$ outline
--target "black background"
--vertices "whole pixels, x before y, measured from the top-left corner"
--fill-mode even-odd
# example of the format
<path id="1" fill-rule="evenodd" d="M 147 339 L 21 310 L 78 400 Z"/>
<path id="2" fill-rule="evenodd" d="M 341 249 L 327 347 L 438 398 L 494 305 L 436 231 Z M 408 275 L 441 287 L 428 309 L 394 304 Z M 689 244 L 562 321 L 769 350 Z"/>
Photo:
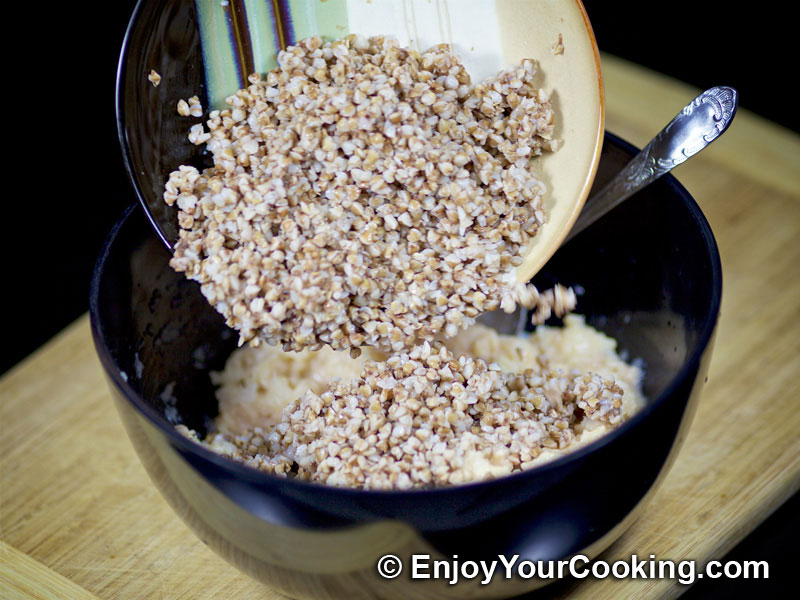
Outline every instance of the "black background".
<path id="1" fill-rule="evenodd" d="M 4 320 L 0 374 L 10 368 L 87 310 L 90 275 L 104 237 L 125 207 L 134 202 L 120 157 L 113 104 L 116 64 L 127 21 L 135 3 L 130 0 L 101 3 L 51 3 L 35 32 L 26 31 L 12 49 L 10 70 L 16 80 L 6 81 L 5 154 L 6 187 L 0 248 L 5 268 L 2 301 Z M 794 97 L 798 55 L 793 22 L 784 12 L 790 3 L 728 3 L 707 1 L 659 3 L 628 0 L 584 0 L 600 49 L 675 77 L 701 89 L 722 84 L 738 88 L 741 106 L 795 131 L 800 131 Z M 797 532 L 798 502 L 796 498 L 737 550 L 746 559 L 766 558 L 787 574 L 789 538 Z M 734 586 L 695 586 L 694 597 L 734 597 L 734 591 L 777 591 L 780 577 L 756 585 L 739 582 Z M 6 20 L 7 28 L 26 21 L 30 13 Z M 31 53 L 35 47 L 47 50 L 46 59 Z"/>

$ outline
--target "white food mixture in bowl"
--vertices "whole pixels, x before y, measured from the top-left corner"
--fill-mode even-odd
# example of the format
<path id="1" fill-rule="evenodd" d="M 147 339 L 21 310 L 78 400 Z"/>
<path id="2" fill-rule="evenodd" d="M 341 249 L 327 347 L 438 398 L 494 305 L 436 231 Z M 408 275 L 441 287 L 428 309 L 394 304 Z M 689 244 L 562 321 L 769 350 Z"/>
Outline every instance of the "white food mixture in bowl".
<path id="1" fill-rule="evenodd" d="M 265 471 L 332 484 L 374 489 L 390 489 L 461 483 L 500 476 L 535 466 L 589 443 L 622 423 L 643 406 L 640 367 L 626 363 L 616 352 L 616 341 L 587 325 L 580 315 L 568 315 L 562 327 L 539 326 L 528 338 L 505 335 L 478 323 L 441 345 L 423 345 L 389 358 L 369 348 L 357 359 L 325 347 L 319 351 L 285 352 L 273 346 L 241 347 L 230 356 L 224 370 L 213 374 L 220 410 L 215 430 L 201 442 L 214 451 Z M 195 433 L 180 425 L 181 432 L 196 439 Z"/>

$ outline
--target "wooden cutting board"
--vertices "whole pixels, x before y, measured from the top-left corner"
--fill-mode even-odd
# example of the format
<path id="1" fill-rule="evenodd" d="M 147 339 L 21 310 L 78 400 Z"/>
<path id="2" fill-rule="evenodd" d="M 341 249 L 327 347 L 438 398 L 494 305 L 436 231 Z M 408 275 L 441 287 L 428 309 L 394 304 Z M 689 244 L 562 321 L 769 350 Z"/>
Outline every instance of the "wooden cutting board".
<path id="1" fill-rule="evenodd" d="M 610 561 L 637 554 L 667 559 L 718 560 L 800 487 L 800 377 L 800 137 L 742 110 L 729 131 L 709 149 L 674 172 L 699 202 L 712 226 L 721 250 L 724 274 L 722 315 L 708 382 L 686 442 L 671 471 L 636 524 L 602 557 Z M 77 599 L 280 598 L 215 556 L 188 530 L 157 493 L 134 453 L 113 406 L 90 337 L 88 317 L 84 316 L 0 379 L 0 597 Z M 605 55 L 607 128 L 640 147 L 699 91 Z M 666 598 L 678 596 L 686 587 L 669 580 L 636 581 L 586 580 L 553 592 L 573 598 Z"/>

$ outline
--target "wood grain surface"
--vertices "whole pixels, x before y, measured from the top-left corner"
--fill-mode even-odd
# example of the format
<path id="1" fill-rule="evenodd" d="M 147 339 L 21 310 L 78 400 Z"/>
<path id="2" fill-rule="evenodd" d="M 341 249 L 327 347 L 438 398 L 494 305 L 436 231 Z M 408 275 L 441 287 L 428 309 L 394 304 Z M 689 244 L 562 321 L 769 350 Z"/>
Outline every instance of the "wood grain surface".
<path id="1" fill-rule="evenodd" d="M 687 440 L 672 469 L 639 520 L 602 557 L 608 560 L 653 554 L 662 559 L 719 559 L 800 487 L 800 413 L 796 410 L 800 387 L 800 137 L 741 109 L 728 133 L 674 173 L 695 197 L 711 223 L 721 249 L 724 277 L 722 316 L 707 385 Z M 92 344 L 86 315 L 0 379 L 0 598 L 178 599 L 183 598 L 276 598 L 280 597 L 219 559 L 176 517 L 155 490 L 134 453 L 116 413 Z M 608 129 L 639 146 L 647 141 L 699 91 L 604 55 Z M 575 598 L 674 598 L 686 588 L 671 580 L 585 580 L 551 590 L 551 595 Z"/>

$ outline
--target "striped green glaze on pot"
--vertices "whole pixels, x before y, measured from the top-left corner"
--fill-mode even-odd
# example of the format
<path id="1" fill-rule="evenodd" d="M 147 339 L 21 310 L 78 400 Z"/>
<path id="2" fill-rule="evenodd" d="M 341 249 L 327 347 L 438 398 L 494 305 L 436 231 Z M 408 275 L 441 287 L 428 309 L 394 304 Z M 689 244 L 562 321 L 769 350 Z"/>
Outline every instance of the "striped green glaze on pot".
<path id="1" fill-rule="evenodd" d="M 498 8 L 493 0 L 196 0 L 204 58 L 210 106 L 221 107 L 228 95 L 246 85 L 247 75 L 254 72 L 265 73 L 275 68 L 278 50 L 315 34 L 331 40 L 351 33 L 366 35 L 394 35 L 402 45 L 422 51 L 436 44 L 449 42 L 461 57 L 473 77 L 480 80 L 502 68 L 502 49 Z"/>

